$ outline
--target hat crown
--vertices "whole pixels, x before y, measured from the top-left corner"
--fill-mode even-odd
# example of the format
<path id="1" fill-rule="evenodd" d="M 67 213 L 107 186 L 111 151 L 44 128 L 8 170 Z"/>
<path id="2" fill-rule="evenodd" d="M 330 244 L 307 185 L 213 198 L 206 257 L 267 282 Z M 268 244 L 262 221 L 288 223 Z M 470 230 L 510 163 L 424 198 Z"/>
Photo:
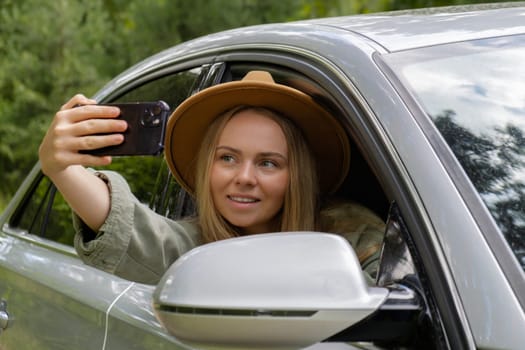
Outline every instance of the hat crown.
<path id="1" fill-rule="evenodd" d="M 272 76 L 269 72 L 265 71 L 250 71 L 243 77 L 242 81 L 255 81 L 271 83 L 275 84 L 275 82 Z"/>

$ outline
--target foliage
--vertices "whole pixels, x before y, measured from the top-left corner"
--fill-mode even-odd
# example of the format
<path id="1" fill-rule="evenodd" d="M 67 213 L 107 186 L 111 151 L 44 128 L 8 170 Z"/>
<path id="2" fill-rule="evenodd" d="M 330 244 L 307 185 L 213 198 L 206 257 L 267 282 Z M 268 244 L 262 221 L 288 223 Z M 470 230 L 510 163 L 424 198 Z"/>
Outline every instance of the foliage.
<path id="1" fill-rule="evenodd" d="M 16 2 L 12 1 L 3 1 L 0 9 L 0 54 L 3 59 L 0 62 L 0 168 L 3 169 L 0 193 L 4 196 L 13 190 L 36 161 L 38 144 L 53 114 L 66 98 L 80 90 L 90 94 L 94 92 L 118 70 L 107 69 L 108 63 L 103 61 L 113 43 L 101 39 L 111 30 L 108 19 L 105 15 L 100 2 L 94 1 L 80 1 L 76 2 L 32 0 Z M 99 16 L 91 15 L 98 12 Z"/>

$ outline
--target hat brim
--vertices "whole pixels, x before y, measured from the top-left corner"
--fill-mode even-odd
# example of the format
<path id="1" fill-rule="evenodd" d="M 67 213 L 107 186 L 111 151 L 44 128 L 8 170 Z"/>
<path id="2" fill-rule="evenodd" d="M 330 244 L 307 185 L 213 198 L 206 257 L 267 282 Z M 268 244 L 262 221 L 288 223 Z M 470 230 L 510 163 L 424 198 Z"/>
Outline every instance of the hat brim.
<path id="1" fill-rule="evenodd" d="M 312 151 L 317 162 L 319 175 L 319 188 L 324 193 L 332 193 L 341 185 L 348 171 L 350 156 L 350 148 L 348 139 L 345 132 L 335 118 L 319 105 L 309 96 L 298 90 L 279 84 L 257 81 L 235 81 L 212 86 L 190 97 L 178 106 L 169 118 L 167 126 L 165 156 L 172 173 L 181 186 L 190 193 L 194 194 L 195 184 L 195 157 L 208 127 L 214 119 L 223 113 L 241 104 L 268 108 L 279 112 L 294 122 L 302 131 L 308 144 Z"/>

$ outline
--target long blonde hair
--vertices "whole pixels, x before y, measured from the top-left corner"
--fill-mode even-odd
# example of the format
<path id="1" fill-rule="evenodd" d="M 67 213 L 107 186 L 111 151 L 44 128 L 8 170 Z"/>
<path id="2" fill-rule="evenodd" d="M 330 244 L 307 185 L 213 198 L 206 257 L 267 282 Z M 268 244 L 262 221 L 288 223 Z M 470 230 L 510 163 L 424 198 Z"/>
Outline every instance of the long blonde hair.
<path id="1" fill-rule="evenodd" d="M 197 155 L 196 168 L 195 194 L 198 213 L 198 221 L 202 234 L 204 243 L 207 243 L 241 235 L 239 230 L 224 219 L 215 207 L 210 188 L 210 174 L 215 155 L 215 149 L 220 136 L 226 125 L 233 117 L 242 111 L 250 110 L 261 114 L 276 122 L 284 133 L 288 148 L 289 172 L 289 184 L 285 194 L 283 208 L 279 214 L 277 230 L 282 232 L 291 231 L 314 230 L 316 226 L 317 200 L 318 191 L 317 170 L 314 158 L 300 129 L 285 117 L 272 110 L 263 107 L 245 106 L 238 106 L 226 112 L 214 120 L 208 129 Z"/>

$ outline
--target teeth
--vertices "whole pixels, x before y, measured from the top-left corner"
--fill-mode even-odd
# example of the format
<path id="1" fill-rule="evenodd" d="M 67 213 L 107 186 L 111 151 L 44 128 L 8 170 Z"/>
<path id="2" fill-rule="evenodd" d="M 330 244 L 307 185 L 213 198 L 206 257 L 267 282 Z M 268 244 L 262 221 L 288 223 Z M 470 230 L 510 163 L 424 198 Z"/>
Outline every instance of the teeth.
<path id="1" fill-rule="evenodd" d="M 258 200 L 249 198 L 241 197 L 236 197 L 230 196 L 229 198 L 232 200 L 239 202 L 246 203 L 252 203 L 257 201 Z"/>

